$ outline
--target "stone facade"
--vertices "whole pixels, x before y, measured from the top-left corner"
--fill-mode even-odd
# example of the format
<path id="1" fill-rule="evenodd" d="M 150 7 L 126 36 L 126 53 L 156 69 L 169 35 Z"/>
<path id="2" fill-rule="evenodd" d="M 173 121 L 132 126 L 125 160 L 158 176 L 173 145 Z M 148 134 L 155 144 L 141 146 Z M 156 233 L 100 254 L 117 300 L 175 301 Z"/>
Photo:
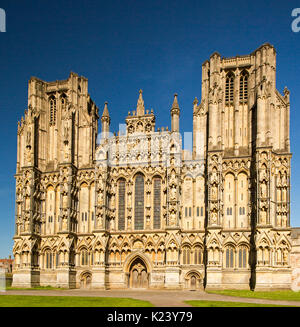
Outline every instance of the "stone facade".
<path id="1" fill-rule="evenodd" d="M 249 55 L 225 58 L 214 52 L 202 66 L 202 98 L 200 104 L 196 98 L 193 103 L 193 152 L 183 150 L 179 126 L 180 109 L 176 93 L 171 108 L 171 128 L 156 128 L 154 110 L 146 110 L 141 90 L 136 109 L 125 118 L 126 128 L 118 133 L 110 134 L 109 104 L 105 103 L 101 121 L 102 131 L 98 134 L 98 109 L 88 93 L 88 80 L 73 73 L 65 81 L 45 82 L 36 78 L 29 79 L 28 108 L 18 126 L 18 147 L 16 181 L 16 224 L 13 253 L 15 258 L 13 286 L 52 285 L 62 287 L 89 287 L 102 289 L 125 288 L 188 289 L 236 288 L 247 289 L 291 288 L 290 174 L 289 103 L 289 91 L 285 88 L 282 95 L 276 88 L 276 51 L 270 44 L 264 44 Z"/>

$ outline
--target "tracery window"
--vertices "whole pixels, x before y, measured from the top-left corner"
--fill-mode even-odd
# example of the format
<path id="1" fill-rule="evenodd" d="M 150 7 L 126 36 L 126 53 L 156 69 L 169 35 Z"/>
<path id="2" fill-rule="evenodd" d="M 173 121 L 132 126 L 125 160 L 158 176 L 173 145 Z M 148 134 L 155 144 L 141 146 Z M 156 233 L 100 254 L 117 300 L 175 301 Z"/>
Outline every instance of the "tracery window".
<path id="1" fill-rule="evenodd" d="M 81 265 L 83 266 L 88 265 L 89 257 L 88 251 L 86 249 L 82 249 L 84 250 L 81 250 Z"/>
<path id="2" fill-rule="evenodd" d="M 244 70 L 241 74 L 240 79 L 240 91 L 239 93 L 240 101 L 246 101 L 248 98 L 248 73 L 245 71 Z"/>
<path id="3" fill-rule="evenodd" d="M 154 181 L 154 207 L 153 228 L 156 229 L 160 229 L 161 227 L 161 178 L 155 178 Z"/>
<path id="4" fill-rule="evenodd" d="M 247 264 L 247 250 L 246 246 L 241 246 L 239 249 L 238 253 L 239 259 L 238 258 L 239 262 L 239 268 L 246 268 Z"/>
<path id="5" fill-rule="evenodd" d="M 184 247 L 183 248 L 183 264 L 190 264 L 190 253 L 191 255 L 190 248 L 186 246 Z"/>
<path id="6" fill-rule="evenodd" d="M 144 227 L 144 176 L 140 174 L 139 173 L 136 177 L 135 182 L 135 229 L 138 230 L 142 230 Z"/>
<path id="7" fill-rule="evenodd" d="M 49 101 L 50 109 L 50 125 L 55 125 L 56 121 L 56 100 L 54 96 L 52 96 Z"/>
<path id="8" fill-rule="evenodd" d="M 124 179 L 120 179 L 118 183 L 118 224 L 118 229 L 120 230 L 124 230 L 125 228 L 125 181 Z"/>
<path id="9" fill-rule="evenodd" d="M 196 246 L 194 249 L 194 264 L 201 264 L 202 262 L 202 255 L 200 246 Z"/>
<path id="10" fill-rule="evenodd" d="M 53 255 L 51 251 L 49 250 L 48 249 L 45 253 L 45 258 L 46 262 L 45 263 L 46 269 L 52 269 L 53 267 Z"/>
<path id="11" fill-rule="evenodd" d="M 229 72 L 226 77 L 225 90 L 225 102 L 228 104 L 233 102 L 234 86 L 234 76 L 232 72 Z"/>
<path id="12" fill-rule="evenodd" d="M 234 250 L 232 246 L 230 246 L 226 248 L 226 268 L 233 268 L 234 266 Z"/>

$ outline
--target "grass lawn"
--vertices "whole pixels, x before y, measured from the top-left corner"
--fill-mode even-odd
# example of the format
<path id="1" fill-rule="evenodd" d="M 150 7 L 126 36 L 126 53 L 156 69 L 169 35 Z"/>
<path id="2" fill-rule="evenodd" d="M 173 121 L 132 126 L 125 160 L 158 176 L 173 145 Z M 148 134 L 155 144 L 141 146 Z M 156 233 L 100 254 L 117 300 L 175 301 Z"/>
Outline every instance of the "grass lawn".
<path id="1" fill-rule="evenodd" d="M 235 302 L 215 301 L 206 301 L 193 300 L 189 301 L 185 301 L 185 303 L 192 305 L 194 307 L 288 307 L 286 306 L 277 305 L 267 304 L 245 303 L 241 302 Z"/>
<path id="2" fill-rule="evenodd" d="M 292 290 L 272 291 L 261 291 L 239 290 L 224 290 L 216 291 L 218 290 L 214 291 L 207 291 L 207 293 L 218 294 L 222 295 L 233 296 L 251 298 L 267 299 L 274 300 L 295 301 L 300 301 L 300 292 L 293 292 Z"/>
<path id="3" fill-rule="evenodd" d="M 26 288 L 10 287 L 6 287 L 5 291 L 6 290 L 69 290 L 65 288 L 58 288 L 50 286 L 36 286 L 38 287 Z"/>
<path id="4" fill-rule="evenodd" d="M 0 295 L 0 307 L 154 307 L 150 302 L 128 298 L 95 297 L 86 297 L 64 296 L 40 296 L 18 295 Z"/>

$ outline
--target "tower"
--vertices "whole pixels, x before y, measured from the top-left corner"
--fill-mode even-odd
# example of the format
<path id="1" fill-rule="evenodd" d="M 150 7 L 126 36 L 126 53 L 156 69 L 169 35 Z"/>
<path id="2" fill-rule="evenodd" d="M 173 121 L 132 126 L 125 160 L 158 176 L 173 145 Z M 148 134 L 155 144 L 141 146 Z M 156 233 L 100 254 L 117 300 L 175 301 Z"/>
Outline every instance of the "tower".
<path id="1" fill-rule="evenodd" d="M 14 275 L 13 285 L 27 287 L 38 285 L 46 277 L 37 269 L 43 260 L 50 266 L 56 265 L 59 272 L 60 286 L 74 287 L 75 283 L 74 264 L 75 249 L 74 251 L 75 233 L 78 225 L 77 206 L 78 193 L 77 176 L 79 170 L 93 167 L 96 145 L 98 109 L 89 96 L 87 79 L 71 72 L 67 80 L 52 82 L 45 82 L 34 77 L 30 79 L 28 89 L 28 108 L 25 112 L 25 117 L 18 125 L 18 140 L 16 182 L 16 224 L 14 252 L 16 263 L 16 271 Z M 46 252 L 43 256 L 39 255 L 47 245 L 47 235 L 54 235 L 59 233 L 63 241 L 56 257 L 54 259 L 52 252 Z"/>
<path id="2" fill-rule="evenodd" d="M 233 248 L 226 244 L 238 244 L 244 238 L 248 240 L 250 267 L 250 276 L 244 274 L 245 282 L 250 278 L 253 287 L 262 288 L 269 283 L 268 279 L 271 273 L 276 271 L 276 277 L 272 276 L 274 285 L 278 285 L 288 283 L 289 275 L 288 253 L 290 248 L 289 195 L 290 164 L 289 119 L 289 93 L 286 88 L 282 96 L 276 88 L 276 53 L 274 47 L 265 43 L 249 55 L 230 58 L 223 58 L 217 53 L 212 54 L 209 61 L 204 62 L 202 69 L 202 99 L 200 104 L 194 101 L 194 158 L 197 157 L 196 149 L 198 145 L 197 133 L 203 133 L 208 136 L 204 139 L 206 164 L 207 230 L 208 263 L 207 270 L 209 288 L 222 280 L 224 286 L 230 282 L 230 269 L 235 268 L 240 259 L 235 256 Z M 225 262 L 224 266 L 212 265 L 213 260 L 210 253 L 213 242 L 217 242 L 220 246 L 225 248 Z M 274 246 L 269 240 L 278 234 L 277 242 Z M 223 239 L 218 238 L 218 234 L 222 235 Z M 245 265 L 241 258 L 241 266 Z M 236 251 L 241 251 L 237 245 Z"/>

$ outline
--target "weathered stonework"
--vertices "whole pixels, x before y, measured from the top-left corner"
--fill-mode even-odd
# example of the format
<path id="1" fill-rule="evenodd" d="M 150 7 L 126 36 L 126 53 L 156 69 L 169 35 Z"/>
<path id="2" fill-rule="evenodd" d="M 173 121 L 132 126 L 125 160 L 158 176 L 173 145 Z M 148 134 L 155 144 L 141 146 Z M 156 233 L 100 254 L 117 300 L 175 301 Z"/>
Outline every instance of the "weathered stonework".
<path id="1" fill-rule="evenodd" d="M 16 227 L 13 252 L 15 258 L 13 286 L 30 287 L 36 285 L 49 285 L 63 287 L 89 287 L 102 289 L 125 288 L 181 289 L 222 288 L 258 289 L 291 288 L 291 269 L 290 186 L 289 91 L 285 88 L 283 96 L 276 90 L 276 52 L 271 44 L 264 44 L 249 55 L 224 59 L 216 52 L 202 65 L 202 101 L 193 101 L 193 152 L 183 151 L 179 127 L 180 110 L 176 93 L 171 109 L 171 129 L 155 129 L 155 116 L 153 111 L 145 110 L 144 101 L 140 90 L 136 111 L 127 113 L 125 132 L 113 135 L 109 133 L 110 119 L 107 102 L 101 117 L 102 133 L 98 134 L 98 109 L 88 93 L 87 79 L 72 73 L 65 81 L 45 82 L 33 77 L 29 80 L 28 107 L 18 126 L 18 147 L 16 181 Z"/>

